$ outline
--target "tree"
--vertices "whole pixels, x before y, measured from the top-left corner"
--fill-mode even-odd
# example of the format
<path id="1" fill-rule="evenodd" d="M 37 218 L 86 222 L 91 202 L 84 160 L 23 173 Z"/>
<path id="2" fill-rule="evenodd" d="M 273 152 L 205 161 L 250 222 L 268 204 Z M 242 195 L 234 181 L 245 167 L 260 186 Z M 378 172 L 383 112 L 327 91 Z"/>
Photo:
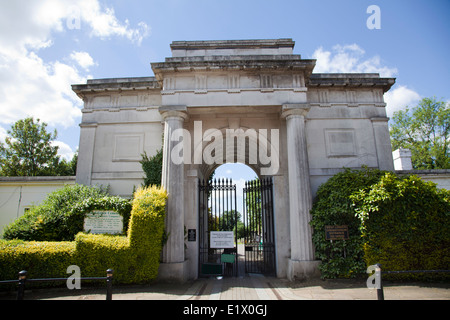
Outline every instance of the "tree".
<path id="1" fill-rule="evenodd" d="M 162 148 L 157 151 L 155 155 L 150 158 L 145 151 L 142 155 L 142 159 L 140 162 L 142 166 L 143 170 L 145 174 L 143 186 L 147 187 L 152 185 L 161 186 L 162 172 L 163 156 L 163 152 Z"/>
<path id="2" fill-rule="evenodd" d="M 228 211 L 224 211 L 222 215 L 221 220 L 219 224 L 220 231 L 227 231 L 234 230 L 237 224 L 237 222 L 241 220 L 242 216 L 240 212 L 234 210 L 230 210 Z"/>
<path id="3" fill-rule="evenodd" d="M 74 174 L 70 169 L 71 163 L 61 159 L 57 154 L 58 150 L 58 146 L 53 146 L 51 142 L 56 139 L 57 135 L 56 129 L 51 133 L 47 132 L 47 124 L 31 117 L 22 120 L 18 120 L 7 132 L 9 136 L 5 140 L 5 144 L 0 143 L 0 174 L 4 176 L 36 176 L 65 175 Z"/>
<path id="4" fill-rule="evenodd" d="M 391 141 L 393 149 L 404 148 L 410 149 L 412 154 L 412 162 L 414 169 L 450 169 L 450 108 L 449 104 L 442 101 L 437 101 L 436 98 L 423 98 L 416 107 L 411 110 L 407 107 L 403 110 L 394 113 L 393 118 L 393 123 L 390 129 Z"/>

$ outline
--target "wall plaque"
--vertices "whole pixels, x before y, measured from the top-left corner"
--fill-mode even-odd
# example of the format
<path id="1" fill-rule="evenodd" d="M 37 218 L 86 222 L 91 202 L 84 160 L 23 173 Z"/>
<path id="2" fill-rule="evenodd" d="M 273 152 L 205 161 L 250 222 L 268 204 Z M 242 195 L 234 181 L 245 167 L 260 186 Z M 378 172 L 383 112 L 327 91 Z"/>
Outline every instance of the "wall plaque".
<path id="1" fill-rule="evenodd" d="M 348 239 L 348 226 L 346 225 L 343 225 L 339 226 L 325 226 L 325 230 L 326 240 L 344 240 Z"/>
<path id="2" fill-rule="evenodd" d="M 98 210 L 87 214 L 84 223 L 84 231 L 89 232 L 95 234 L 117 234 L 122 233 L 123 229 L 123 217 L 118 213 L 114 211 L 102 211 Z"/>
<path id="3" fill-rule="evenodd" d="M 196 229 L 188 229 L 188 241 L 193 242 L 197 241 L 196 240 Z"/>

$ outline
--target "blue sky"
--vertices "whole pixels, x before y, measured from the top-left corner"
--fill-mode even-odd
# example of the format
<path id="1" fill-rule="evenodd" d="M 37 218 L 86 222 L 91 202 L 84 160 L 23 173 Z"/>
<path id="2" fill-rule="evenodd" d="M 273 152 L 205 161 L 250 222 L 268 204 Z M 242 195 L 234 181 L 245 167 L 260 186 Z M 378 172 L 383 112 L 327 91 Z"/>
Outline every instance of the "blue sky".
<path id="1" fill-rule="evenodd" d="M 315 72 L 379 72 L 381 76 L 396 77 L 397 83 L 386 96 L 388 116 L 407 105 L 414 106 L 420 98 L 432 96 L 449 101 L 450 52 L 450 0 L 418 0 L 350 0 L 344 1 L 306 0 L 302 1 L 232 0 L 166 0 L 162 1 L 136 0 L 127 1 L 121 0 L 0 0 L 0 141 L 4 140 L 6 133 L 12 123 L 27 116 L 38 117 L 57 130 L 61 155 L 70 158 L 78 147 L 82 103 L 71 90 L 70 84 L 83 83 L 89 78 L 153 76 L 150 63 L 162 61 L 171 54 L 169 44 L 175 40 L 206 40 L 280 38 L 292 38 L 296 43 L 294 52 L 305 58 L 318 59 Z M 378 5 L 381 15 L 381 30 L 369 30 L 365 23 L 370 16 L 366 11 L 369 5 Z M 245 174 L 238 166 L 228 166 L 221 168 L 223 175 L 238 179 Z"/>

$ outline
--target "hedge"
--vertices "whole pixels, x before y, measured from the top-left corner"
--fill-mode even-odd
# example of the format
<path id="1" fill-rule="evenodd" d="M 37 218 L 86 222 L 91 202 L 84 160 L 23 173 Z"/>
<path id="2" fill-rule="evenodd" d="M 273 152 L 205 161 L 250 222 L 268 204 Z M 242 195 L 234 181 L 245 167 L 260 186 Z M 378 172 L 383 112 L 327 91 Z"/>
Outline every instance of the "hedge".
<path id="1" fill-rule="evenodd" d="M 162 248 L 162 240 L 164 229 L 164 215 L 167 196 L 165 190 L 155 187 L 140 188 L 135 194 L 127 236 L 98 235 L 78 233 L 73 242 L 31 242 L 16 240 L 8 241 L 0 239 L 0 280 L 16 279 L 18 271 L 27 270 L 30 278 L 68 277 L 66 270 L 69 265 L 79 265 L 82 277 L 103 276 L 106 269 L 111 268 L 115 271 L 114 278 L 116 283 L 139 283 L 148 282 L 156 278 L 158 270 L 160 253 Z"/>
<path id="2" fill-rule="evenodd" d="M 381 263 L 383 270 L 448 270 L 450 266 L 450 191 L 443 189 L 438 189 L 434 183 L 426 182 L 414 175 L 402 178 L 392 173 L 386 173 L 378 183 L 351 196 L 355 204 L 357 215 L 361 222 L 364 257 L 367 265 Z M 398 274 L 385 276 L 392 279 L 418 279 L 422 280 L 450 278 L 448 274 L 419 274 Z"/>
<path id="3" fill-rule="evenodd" d="M 9 240 L 16 239 L 32 241 L 73 241 L 77 233 L 83 231 L 83 225 L 86 214 L 94 210 L 112 210 L 116 211 L 123 216 L 124 226 L 124 233 L 126 232 L 131 209 L 131 204 L 129 200 L 118 197 L 108 196 L 105 190 L 98 187 L 78 185 L 69 185 L 50 193 L 41 205 L 33 207 L 26 213 L 5 228 L 3 238 Z"/>
<path id="4" fill-rule="evenodd" d="M 19 270 L 28 270 L 28 278 L 45 278 L 68 277 L 66 271 L 68 266 L 75 264 L 76 247 L 75 242 L 44 242 L 12 240 L 13 241 L 0 240 L 0 280 L 10 280 L 17 279 Z M 52 285 L 48 283 L 41 283 L 43 284 Z"/>

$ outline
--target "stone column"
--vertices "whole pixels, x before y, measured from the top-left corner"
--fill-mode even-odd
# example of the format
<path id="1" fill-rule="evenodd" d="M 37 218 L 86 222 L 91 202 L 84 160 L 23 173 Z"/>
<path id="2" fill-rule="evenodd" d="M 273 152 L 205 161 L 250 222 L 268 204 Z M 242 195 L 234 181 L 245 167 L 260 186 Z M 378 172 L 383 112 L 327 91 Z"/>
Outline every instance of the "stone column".
<path id="1" fill-rule="evenodd" d="M 309 224 L 310 220 L 310 210 L 312 206 L 312 199 L 310 183 L 305 124 L 305 117 L 309 110 L 308 104 L 299 104 L 297 105 L 283 105 L 283 110 L 282 117 L 286 119 L 287 137 L 288 174 L 289 188 L 290 237 L 291 243 L 291 255 L 288 268 L 288 278 L 292 280 L 296 278 L 302 279 L 316 275 L 318 262 L 314 260 L 314 251 L 312 241 L 312 232 Z"/>
<path id="2" fill-rule="evenodd" d="M 171 150 L 180 142 L 171 140 L 172 133 L 177 129 L 182 129 L 184 121 L 187 119 L 186 107 L 174 106 L 163 106 L 159 110 L 164 120 L 164 136 L 163 157 L 162 180 L 162 186 L 168 191 L 168 197 L 166 209 L 166 231 L 168 235 L 168 239 L 163 249 L 163 262 L 160 267 L 159 274 L 159 278 L 166 280 L 181 281 L 185 281 L 185 276 L 186 272 L 185 267 L 184 240 L 184 164 L 174 164 L 171 160 Z"/>

